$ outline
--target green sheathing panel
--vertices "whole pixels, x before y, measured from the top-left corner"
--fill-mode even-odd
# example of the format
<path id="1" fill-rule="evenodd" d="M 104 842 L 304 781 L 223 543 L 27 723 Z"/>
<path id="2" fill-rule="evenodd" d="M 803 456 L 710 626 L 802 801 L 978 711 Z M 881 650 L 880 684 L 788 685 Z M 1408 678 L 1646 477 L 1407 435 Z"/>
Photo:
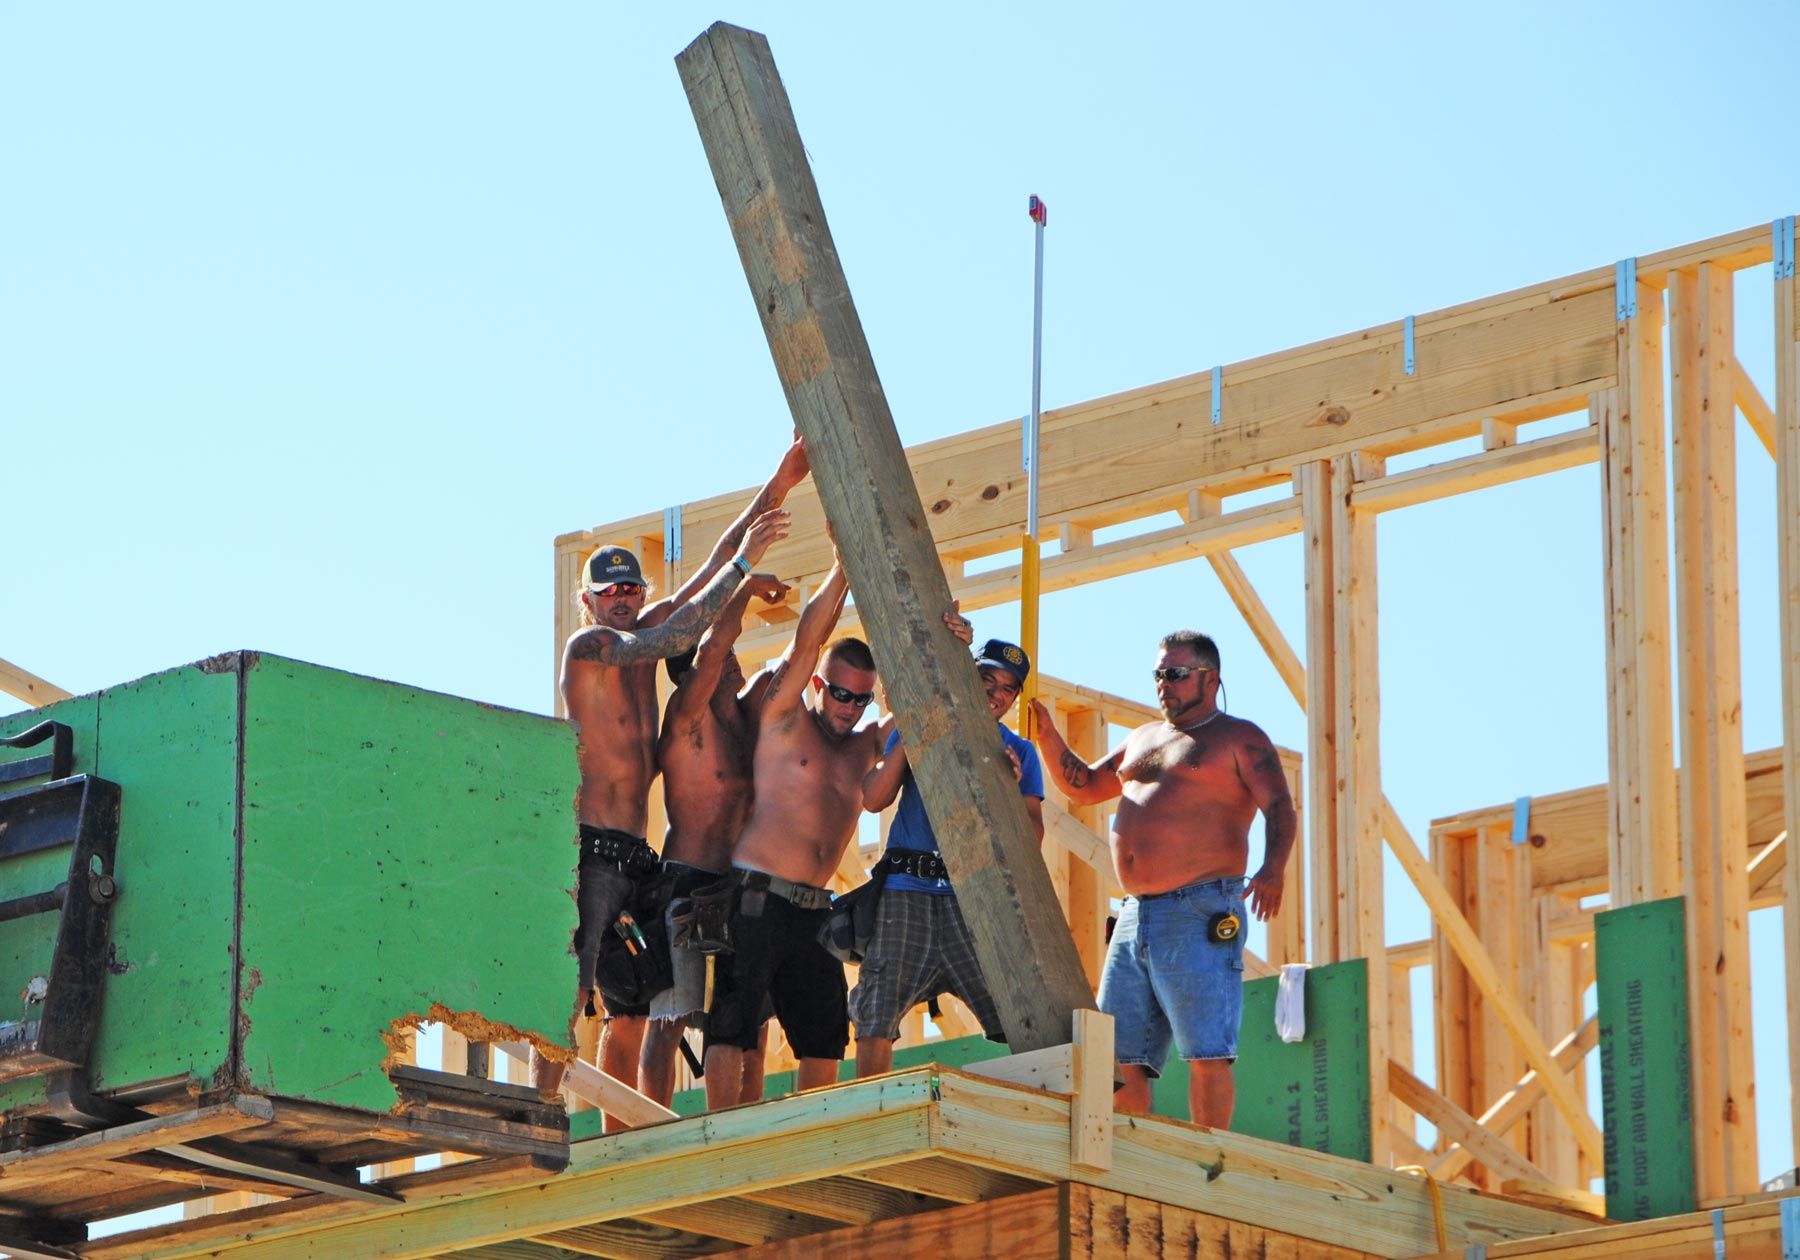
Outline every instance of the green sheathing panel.
<path id="1" fill-rule="evenodd" d="M 120 894 L 111 921 L 111 955 L 90 1067 L 92 1088 L 107 1091 L 192 1077 L 204 1086 L 224 1076 L 229 1063 L 235 863 L 237 680 L 232 657 L 160 673 L 125 685 L 0 720 L 0 731 L 10 734 L 46 718 L 66 722 L 74 729 L 75 770 L 117 781 L 122 791 L 116 866 Z M 37 1082 L 18 1082 L 0 1091 L 0 1109 L 33 1102 L 43 1093 Z M 51 886 L 64 876 L 21 871 L 30 888 L 6 885 L 0 897 Z M 35 856 L 66 873 L 69 852 L 64 850 Z M 10 970 L 0 970 L 0 994 L 18 991 Z M 48 931 L 54 916 L 42 915 L 27 923 Z"/>
<path id="2" fill-rule="evenodd" d="M 1696 1210 L 1690 1079 L 1690 1036 L 1683 898 L 1677 897 L 1599 913 L 1595 918 L 1597 997 L 1603 1099 L 1607 1217 L 1617 1220 L 1640 1220 Z"/>
<path id="3" fill-rule="evenodd" d="M 397 1020 L 424 1016 L 434 1004 L 566 1044 L 577 975 L 569 944 L 575 927 L 573 804 L 577 776 L 573 730 L 568 724 L 273 657 L 249 655 L 245 670 L 242 950 L 243 1073 L 256 1090 L 376 1110 L 390 1109 L 396 1097 L 381 1067 L 388 1050 L 381 1037 Z"/>
<path id="4" fill-rule="evenodd" d="M 1246 983 L 1236 1071 L 1236 1104 L 1231 1128 L 1235 1132 L 1363 1161 L 1371 1159 L 1370 1072 L 1366 960 L 1356 959 L 1309 969 L 1305 983 L 1306 1039 L 1291 1044 L 1280 1040 L 1273 1020 L 1278 982 L 1274 977 Z M 1185 1074 L 1170 1073 L 1158 1085 L 1158 1104 L 1175 1103 L 1161 1096 L 1172 1086 L 1185 1091 Z M 1183 1118 L 1188 1114 L 1184 1094 L 1179 1096 L 1179 1110 L 1156 1110 Z"/>

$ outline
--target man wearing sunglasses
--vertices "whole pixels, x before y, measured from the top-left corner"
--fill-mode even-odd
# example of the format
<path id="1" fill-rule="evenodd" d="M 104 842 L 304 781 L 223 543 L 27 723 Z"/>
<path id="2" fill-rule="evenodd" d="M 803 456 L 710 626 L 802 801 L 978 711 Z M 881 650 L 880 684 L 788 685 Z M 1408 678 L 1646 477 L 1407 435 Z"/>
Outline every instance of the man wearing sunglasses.
<path id="1" fill-rule="evenodd" d="M 579 598 L 584 625 L 565 644 L 560 681 L 567 714 L 580 731 L 577 808 L 580 836 L 576 949 L 579 962 L 577 1011 L 592 1010 L 602 935 L 644 886 L 658 877 L 659 858 L 646 842 L 649 791 L 654 774 L 659 712 L 655 686 L 656 663 L 692 648 L 741 584 L 772 602 L 783 588 L 772 577 L 751 574 L 769 546 L 787 535 L 790 520 L 779 504 L 810 471 L 804 448 L 798 440 L 787 451 L 772 478 L 721 537 L 705 564 L 671 596 L 646 606 L 647 589 L 637 558 L 625 547 L 601 546 L 586 561 Z M 648 1005 L 610 1005 L 600 1044 L 599 1067 L 617 1079 L 635 1083 Z M 553 1095 L 561 1085 L 562 1064 L 534 1054 L 534 1080 L 542 1094 Z"/>
<path id="2" fill-rule="evenodd" d="M 753 763 L 753 800 L 750 817 L 731 857 L 740 890 L 729 928 L 735 949 L 716 966 L 714 997 L 706 1019 L 705 1079 L 711 1108 L 749 1101 L 741 1093 L 743 1055 L 754 1048 L 768 999 L 799 1060 L 798 1085 L 802 1090 L 832 1083 L 848 1041 L 845 977 L 842 966 L 817 940 L 831 901 L 828 887 L 862 813 L 862 784 L 880 749 L 878 726 L 858 727 L 876 688 L 875 664 L 866 644 L 857 639 L 841 639 L 819 656 L 841 612 L 848 584 L 839 562 L 802 613 L 794 641 L 771 683 L 758 718 Z"/>
<path id="3" fill-rule="evenodd" d="M 882 811 L 900 796 L 882 865 L 887 872 L 877 905 L 875 929 L 848 1002 L 855 1029 L 858 1076 L 890 1071 L 901 1017 L 917 1004 L 949 991 L 970 1006 L 990 1040 L 1005 1040 L 999 1015 L 977 959 L 971 937 L 940 854 L 939 846 L 897 728 L 887 738 L 885 757 L 864 780 L 864 809 Z M 1035 748 L 1003 725 L 1030 671 L 1030 661 L 1020 646 L 992 638 L 975 655 L 989 707 L 1040 841 L 1043 835 L 1043 774 Z M 967 644 L 973 640 L 970 624 L 953 611 L 944 618 L 952 633 Z"/>
<path id="4" fill-rule="evenodd" d="M 1116 1020 L 1116 1050 L 1124 1083 L 1115 1096 L 1118 1109 L 1142 1114 L 1150 1108 L 1151 1080 L 1159 1075 L 1172 1041 L 1189 1066 L 1189 1102 L 1193 1121 L 1215 1127 L 1229 1125 L 1235 1094 L 1232 1072 L 1241 1012 L 1245 900 L 1260 921 L 1279 911 L 1297 820 L 1278 753 L 1262 729 L 1218 709 L 1219 655 L 1212 638 L 1183 630 L 1164 638 L 1153 675 L 1164 720 L 1137 728 L 1111 755 L 1091 765 L 1070 750 L 1042 702 L 1035 702 L 1036 728 L 1052 777 L 1073 805 L 1092 805 L 1119 798 L 1110 838 L 1115 874 L 1127 897 L 1113 934 L 1102 976 L 1097 1005 Z M 1264 818 L 1265 862 L 1245 884 L 1251 823 L 1259 810 Z"/>

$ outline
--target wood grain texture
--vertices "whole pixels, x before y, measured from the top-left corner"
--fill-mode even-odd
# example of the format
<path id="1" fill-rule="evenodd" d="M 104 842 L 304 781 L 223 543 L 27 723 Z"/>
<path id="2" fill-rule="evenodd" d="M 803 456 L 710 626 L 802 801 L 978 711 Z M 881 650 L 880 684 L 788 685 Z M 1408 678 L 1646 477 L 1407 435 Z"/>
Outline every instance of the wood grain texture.
<path id="1" fill-rule="evenodd" d="M 676 59 L 796 426 L 807 440 L 815 485 L 837 535 L 852 588 L 915 772 L 1011 1046 L 1025 1051 L 1069 1041 L 1072 1010 L 1094 1002 L 968 656 L 941 623 L 952 600 L 932 535 L 841 268 L 794 118 L 765 38 L 723 23 L 714 25 Z"/>

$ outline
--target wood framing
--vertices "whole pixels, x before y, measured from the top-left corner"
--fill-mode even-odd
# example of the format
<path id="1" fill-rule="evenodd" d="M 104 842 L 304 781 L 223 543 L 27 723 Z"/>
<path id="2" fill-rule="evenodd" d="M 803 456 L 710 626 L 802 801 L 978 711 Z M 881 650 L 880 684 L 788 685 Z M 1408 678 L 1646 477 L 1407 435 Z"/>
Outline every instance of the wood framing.
<path id="1" fill-rule="evenodd" d="M 0 692 L 10 695 L 32 707 L 40 707 L 51 702 L 70 698 L 71 693 L 5 660 L 0 660 Z"/>
<path id="2" fill-rule="evenodd" d="M 832 1227 L 887 1226 L 879 1238 L 944 1237 L 927 1218 L 960 1205 L 999 1204 L 1049 1188 L 1109 1205 L 1087 1217 L 1082 1236 L 1177 1234 L 1160 1221 L 1300 1249 L 1316 1246 L 1375 1256 L 1412 1256 L 1437 1245 L 1432 1196 L 1426 1182 L 1355 1162 L 1165 1120 L 1119 1118 L 1111 1169 L 1084 1169 L 1072 1159 L 1069 1098 L 943 1068 L 921 1068 L 739 1109 L 574 1143 L 569 1170 L 556 1178 L 439 1203 L 369 1208 L 355 1219 L 286 1225 L 254 1218 L 200 1240 L 166 1235 L 89 1244 L 87 1256 L 168 1260 L 201 1254 L 239 1259 L 333 1255 L 388 1258 L 440 1256 L 516 1242 L 593 1254 L 699 1255 L 737 1244 L 817 1237 L 819 1249 L 790 1254 L 833 1254 Z M 1457 1245 L 1539 1237 L 1585 1224 L 1580 1217 L 1445 1186 L 1440 1197 L 1448 1239 Z M 1127 1196 L 1140 1202 L 1126 1222 L 1107 1224 Z M 767 1203 L 784 1209 L 778 1218 L 758 1208 Z"/>
<path id="3" fill-rule="evenodd" d="M 1751 999 L 1745 791 L 1739 625 L 1732 276 L 1711 264 L 1675 272 L 1670 292 L 1677 619 L 1680 649 L 1680 851 L 1688 930 L 1696 1194 L 1703 1201 L 1758 1188 Z"/>
<path id="4" fill-rule="evenodd" d="M 1782 776 L 1785 804 L 1784 822 L 1790 850 L 1785 877 L 1787 912 L 1785 920 L 1787 1011 L 1790 1064 L 1800 1064 L 1800 963 L 1800 888 L 1800 864 L 1791 852 L 1800 833 L 1800 286 L 1793 263 L 1794 217 L 1773 224 L 1773 236 L 1787 239 L 1787 265 L 1773 283 L 1776 375 L 1776 435 L 1781 683 L 1784 749 Z M 1792 1098 L 1792 1123 L 1795 1149 L 1800 1151 L 1800 1090 Z"/>
<path id="5" fill-rule="evenodd" d="M 1750 909 L 1800 900 L 1800 862 L 1791 860 L 1800 756 L 1800 296 L 1791 277 L 1776 277 L 1776 391 L 1766 400 L 1738 361 L 1729 309 L 1733 273 L 1777 256 L 1765 225 L 1416 317 L 1414 371 L 1406 372 L 1399 322 L 1223 367 L 1217 425 L 1210 371 L 1055 410 L 1043 419 L 1041 522 L 1065 549 L 1042 563 L 1046 592 L 1204 556 L 1308 718 L 1304 792 L 1310 836 L 1288 886 L 1306 888 L 1307 915 L 1270 932 L 1272 959 L 1370 957 L 1372 985 L 1388 998 L 1370 1025 L 1381 1062 L 1375 1083 L 1481 1128 L 1494 1169 L 1442 1135 L 1429 1155 L 1440 1176 L 1573 1190 L 1600 1173 L 1604 1154 L 1578 1066 L 1594 1042 L 1581 1002 L 1593 978 L 1592 897 L 1610 892 L 1614 906 L 1686 892 L 1692 904 L 1696 1072 L 1719 1103 L 1697 1102 L 1719 1133 L 1717 1168 L 1745 1149 L 1739 1061 L 1749 1043 L 1736 941 Z M 1607 783 L 1434 821 L 1429 858 L 1380 789 L 1374 539 L 1376 517 L 1414 505 L 1596 462 L 1604 528 L 1609 770 Z M 950 593 L 972 611 L 1019 598 L 1019 566 L 972 564 L 1016 549 L 1024 508 L 1016 422 L 927 443 L 905 452 Z M 1738 410 L 1778 462 L 1785 746 L 1745 755 L 1738 730 L 1731 431 Z M 1046 815 L 1072 934 L 1091 977 L 1107 891 L 1102 810 L 1073 815 L 1052 803 Z M 1300 534 L 1306 595 L 1304 666 L 1231 555 L 1235 547 Z M 1415 965 L 1431 966 L 1440 1077 L 1429 1096 L 1389 1065 L 1411 1072 L 1403 984 Z M 1381 846 L 1392 850 L 1433 913 L 1433 940 L 1402 947 L 1384 942 Z M 818 498 L 806 487 L 790 498 L 797 529 L 776 563 L 805 587 L 829 562 Z M 1090 702 L 1078 684 L 1046 682 L 1046 694 L 1068 727 L 1097 749 L 1125 709 Z M 688 547 L 707 547 L 742 501 L 742 492 L 681 506 Z M 749 627 L 739 650 L 753 664 L 785 644 L 791 609 Z M 1419 1152 L 1404 1117 L 1379 1100 L 1376 1132 L 1398 1157 Z M 1444 458 L 1388 473 L 1389 457 L 1477 437 Z M 1800 968 L 1789 967 L 1789 1034 L 1800 1062 Z M 657 517 L 604 526 L 606 536 L 658 536 Z M 559 538 L 559 557 L 593 544 L 598 531 Z M 1789 955 L 1800 954 L 1800 914 L 1789 914 Z"/>
<path id="6" fill-rule="evenodd" d="M 1590 405 L 1597 412 L 1602 444 L 1602 513 L 1608 550 L 1606 566 L 1612 886 L 1616 906 L 1673 896 L 1680 892 L 1671 715 L 1668 556 L 1665 475 L 1662 347 L 1663 295 L 1638 276 L 1621 274 L 1616 280 L 1616 387 L 1597 393 Z"/>
<path id="7" fill-rule="evenodd" d="M 1059 910 L 1009 767 L 997 745 L 975 671 L 941 624 L 952 599 L 845 280 L 786 94 L 763 36 L 721 23 L 713 26 L 676 59 L 796 425 L 807 441 L 815 486 L 835 527 L 844 562 L 917 778 L 1011 1046 L 1023 1051 L 1070 1041 L 1072 1010 L 1093 1005 L 1093 995 Z"/>

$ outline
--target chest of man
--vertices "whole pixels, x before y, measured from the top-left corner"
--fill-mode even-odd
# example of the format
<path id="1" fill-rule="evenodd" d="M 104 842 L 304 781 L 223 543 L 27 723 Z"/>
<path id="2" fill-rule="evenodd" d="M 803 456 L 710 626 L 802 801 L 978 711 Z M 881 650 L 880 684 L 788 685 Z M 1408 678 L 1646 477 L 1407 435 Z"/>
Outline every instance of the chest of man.
<path id="1" fill-rule="evenodd" d="M 1170 726 L 1141 733 L 1129 742 L 1118 771 L 1121 783 L 1147 789 L 1158 788 L 1203 791 L 1212 796 L 1232 798 L 1248 795 L 1238 772 L 1233 744 L 1221 734 L 1183 732 Z"/>

